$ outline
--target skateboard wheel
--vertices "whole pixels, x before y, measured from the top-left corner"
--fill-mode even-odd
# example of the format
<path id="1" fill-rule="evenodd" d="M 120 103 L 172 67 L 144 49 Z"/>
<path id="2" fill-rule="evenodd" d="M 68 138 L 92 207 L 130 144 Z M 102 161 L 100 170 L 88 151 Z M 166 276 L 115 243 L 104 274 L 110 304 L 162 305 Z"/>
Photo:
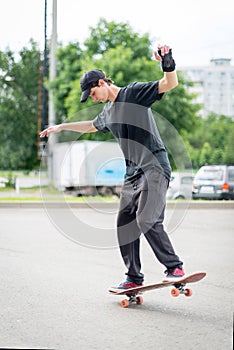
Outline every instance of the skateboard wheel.
<path id="1" fill-rule="evenodd" d="M 188 288 L 186 289 L 185 290 L 185 296 L 188 297 L 192 296 L 192 290 Z"/>
<path id="2" fill-rule="evenodd" d="M 174 297 L 175 297 L 179 296 L 180 292 L 177 288 L 173 288 L 171 291 L 171 295 Z"/>
<path id="3" fill-rule="evenodd" d="M 126 308 L 129 306 L 129 301 L 126 299 L 125 299 L 120 302 L 121 306 L 121 307 Z"/>
<path id="4" fill-rule="evenodd" d="M 142 296 L 138 296 L 137 298 L 136 296 L 136 304 L 140 305 L 141 304 L 143 303 L 143 297 Z"/>

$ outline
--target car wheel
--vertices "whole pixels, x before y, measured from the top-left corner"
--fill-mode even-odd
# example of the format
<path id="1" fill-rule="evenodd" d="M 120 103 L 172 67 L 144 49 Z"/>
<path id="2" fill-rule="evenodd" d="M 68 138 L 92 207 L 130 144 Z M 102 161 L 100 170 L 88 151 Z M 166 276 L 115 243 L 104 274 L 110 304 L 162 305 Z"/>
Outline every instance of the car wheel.
<path id="1" fill-rule="evenodd" d="M 176 197 L 175 200 L 180 199 L 185 199 L 185 197 L 181 195 L 180 195 Z"/>

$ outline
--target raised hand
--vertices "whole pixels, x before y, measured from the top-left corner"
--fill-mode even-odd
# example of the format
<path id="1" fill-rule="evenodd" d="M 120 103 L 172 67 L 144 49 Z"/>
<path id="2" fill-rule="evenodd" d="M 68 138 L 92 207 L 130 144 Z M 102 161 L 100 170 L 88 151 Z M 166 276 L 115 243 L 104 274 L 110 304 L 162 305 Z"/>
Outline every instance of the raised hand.
<path id="1" fill-rule="evenodd" d="M 162 62 L 162 57 L 169 53 L 170 49 L 171 50 L 170 46 L 166 45 L 158 45 L 157 51 L 154 52 L 155 59 L 161 62 Z"/>

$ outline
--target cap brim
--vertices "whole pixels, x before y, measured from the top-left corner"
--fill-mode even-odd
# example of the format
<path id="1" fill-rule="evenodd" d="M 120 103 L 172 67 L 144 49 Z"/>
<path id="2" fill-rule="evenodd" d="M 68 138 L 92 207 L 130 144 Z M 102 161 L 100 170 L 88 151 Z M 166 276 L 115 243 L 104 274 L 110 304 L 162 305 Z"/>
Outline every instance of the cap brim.
<path id="1" fill-rule="evenodd" d="M 84 90 L 82 93 L 81 97 L 80 102 L 85 102 L 88 98 L 89 97 L 91 88 L 87 88 L 89 89 Z"/>

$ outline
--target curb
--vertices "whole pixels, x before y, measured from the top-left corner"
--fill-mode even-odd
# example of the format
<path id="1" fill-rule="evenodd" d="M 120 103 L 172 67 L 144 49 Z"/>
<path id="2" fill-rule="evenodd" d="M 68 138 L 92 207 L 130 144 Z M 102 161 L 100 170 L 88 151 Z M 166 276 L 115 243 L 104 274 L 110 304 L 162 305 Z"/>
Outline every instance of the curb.
<path id="1" fill-rule="evenodd" d="M 42 208 L 67 209 L 67 208 L 88 209 L 92 208 L 93 209 L 118 209 L 119 205 L 119 202 L 93 202 L 79 203 L 71 201 L 72 202 L 66 201 L 11 201 L 0 201 L 0 208 L 11 209 L 33 209 Z M 172 208 L 181 209 L 185 209 L 183 208 L 192 209 L 234 209 L 234 201 L 171 201 L 166 203 L 166 209 L 174 209 Z"/>

